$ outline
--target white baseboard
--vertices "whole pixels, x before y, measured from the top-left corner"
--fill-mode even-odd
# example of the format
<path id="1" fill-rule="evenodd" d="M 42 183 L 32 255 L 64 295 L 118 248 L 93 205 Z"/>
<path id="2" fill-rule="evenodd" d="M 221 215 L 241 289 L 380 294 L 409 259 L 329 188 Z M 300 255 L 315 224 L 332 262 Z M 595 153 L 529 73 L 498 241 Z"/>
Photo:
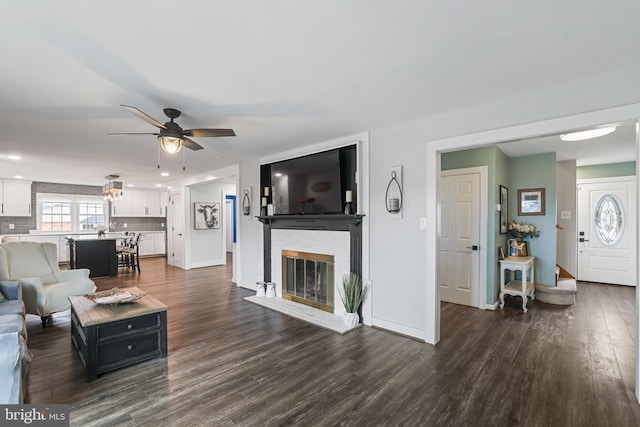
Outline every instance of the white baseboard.
<path id="1" fill-rule="evenodd" d="M 211 260 L 192 263 L 189 266 L 189 268 L 197 268 L 214 266 L 225 265 L 225 260 L 219 259 L 217 260 Z"/>
<path id="2" fill-rule="evenodd" d="M 497 309 L 499 305 L 499 301 L 497 301 L 492 304 L 486 304 L 486 308 L 487 310 L 491 310 L 493 311 L 497 310 Z"/>
<path id="3" fill-rule="evenodd" d="M 241 287 L 249 290 L 256 291 L 257 287 L 256 283 L 250 284 L 244 282 L 240 282 L 236 284 L 239 287 Z"/>
<path id="4" fill-rule="evenodd" d="M 372 320 L 372 326 L 387 330 L 393 332 L 423 341 L 426 341 L 426 336 L 425 331 L 420 329 L 380 319 L 374 318 Z"/>

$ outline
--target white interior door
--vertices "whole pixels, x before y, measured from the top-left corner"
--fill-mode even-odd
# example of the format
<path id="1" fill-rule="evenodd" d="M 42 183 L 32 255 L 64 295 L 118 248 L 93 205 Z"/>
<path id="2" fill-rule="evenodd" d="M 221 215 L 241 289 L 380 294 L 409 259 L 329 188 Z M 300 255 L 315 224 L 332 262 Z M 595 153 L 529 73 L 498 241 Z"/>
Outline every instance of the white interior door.
<path id="1" fill-rule="evenodd" d="M 476 293 L 478 292 L 480 272 L 480 258 L 479 254 L 480 236 L 480 173 L 451 174 L 446 171 L 442 173 L 440 201 L 441 208 L 438 271 L 441 301 L 471 306 L 478 306 Z"/>
<path id="2" fill-rule="evenodd" d="M 167 237 L 168 263 L 171 265 L 184 268 L 184 211 L 183 198 L 181 193 L 171 193 L 168 210 L 168 217 L 167 221 L 169 226 Z"/>
<path id="3" fill-rule="evenodd" d="M 636 189 L 635 177 L 625 177 L 621 178 L 597 180 L 578 180 L 578 280 L 636 286 L 636 203 L 635 199 Z"/>

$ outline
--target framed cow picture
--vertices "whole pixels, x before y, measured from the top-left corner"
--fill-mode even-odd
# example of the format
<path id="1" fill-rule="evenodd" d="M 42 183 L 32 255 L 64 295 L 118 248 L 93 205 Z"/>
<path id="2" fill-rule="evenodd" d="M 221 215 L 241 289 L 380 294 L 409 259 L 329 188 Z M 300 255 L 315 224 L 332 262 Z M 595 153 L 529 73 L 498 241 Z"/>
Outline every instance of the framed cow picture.
<path id="1" fill-rule="evenodd" d="M 194 202 L 194 230 L 219 229 L 220 227 L 220 203 L 214 202 Z"/>

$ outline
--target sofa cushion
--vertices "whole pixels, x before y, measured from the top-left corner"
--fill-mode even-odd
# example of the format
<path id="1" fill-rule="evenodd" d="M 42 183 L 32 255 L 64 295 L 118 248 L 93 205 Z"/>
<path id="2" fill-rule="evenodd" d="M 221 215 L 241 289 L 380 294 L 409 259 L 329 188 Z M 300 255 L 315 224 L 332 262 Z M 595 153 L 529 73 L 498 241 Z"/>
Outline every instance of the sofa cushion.
<path id="1" fill-rule="evenodd" d="M 22 289 L 19 281 L 16 280 L 12 281 L 4 280 L 0 280 L 0 292 L 9 300 L 22 300 Z"/>
<path id="2" fill-rule="evenodd" d="M 0 334 L 7 333 L 18 333 L 27 340 L 27 333 L 26 324 L 23 317 L 18 314 L 7 314 L 5 315 L 0 315 Z"/>
<path id="3" fill-rule="evenodd" d="M 0 366 L 0 404 L 22 404 L 24 401 L 24 396 L 26 389 L 26 382 L 29 365 L 31 361 L 31 355 L 26 346 L 26 343 L 23 337 L 16 333 L 8 333 L 4 334 L 0 334 Z"/>
<path id="4" fill-rule="evenodd" d="M 23 300 L 8 300 L 1 304 L 0 305 L 0 315 L 14 314 L 18 314 L 24 317 L 25 313 L 25 308 Z"/>

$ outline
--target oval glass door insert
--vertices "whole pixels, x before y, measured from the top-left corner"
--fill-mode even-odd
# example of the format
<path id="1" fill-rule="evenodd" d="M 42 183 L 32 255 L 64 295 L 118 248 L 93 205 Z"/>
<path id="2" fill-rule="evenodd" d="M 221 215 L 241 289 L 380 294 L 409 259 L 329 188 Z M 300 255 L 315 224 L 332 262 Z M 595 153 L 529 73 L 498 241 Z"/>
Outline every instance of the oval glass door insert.
<path id="1" fill-rule="evenodd" d="M 624 219 L 621 202 L 612 194 L 606 194 L 600 198 L 595 209 L 595 225 L 598 237 L 602 244 L 609 246 L 615 245 L 621 236 L 624 223 Z"/>

